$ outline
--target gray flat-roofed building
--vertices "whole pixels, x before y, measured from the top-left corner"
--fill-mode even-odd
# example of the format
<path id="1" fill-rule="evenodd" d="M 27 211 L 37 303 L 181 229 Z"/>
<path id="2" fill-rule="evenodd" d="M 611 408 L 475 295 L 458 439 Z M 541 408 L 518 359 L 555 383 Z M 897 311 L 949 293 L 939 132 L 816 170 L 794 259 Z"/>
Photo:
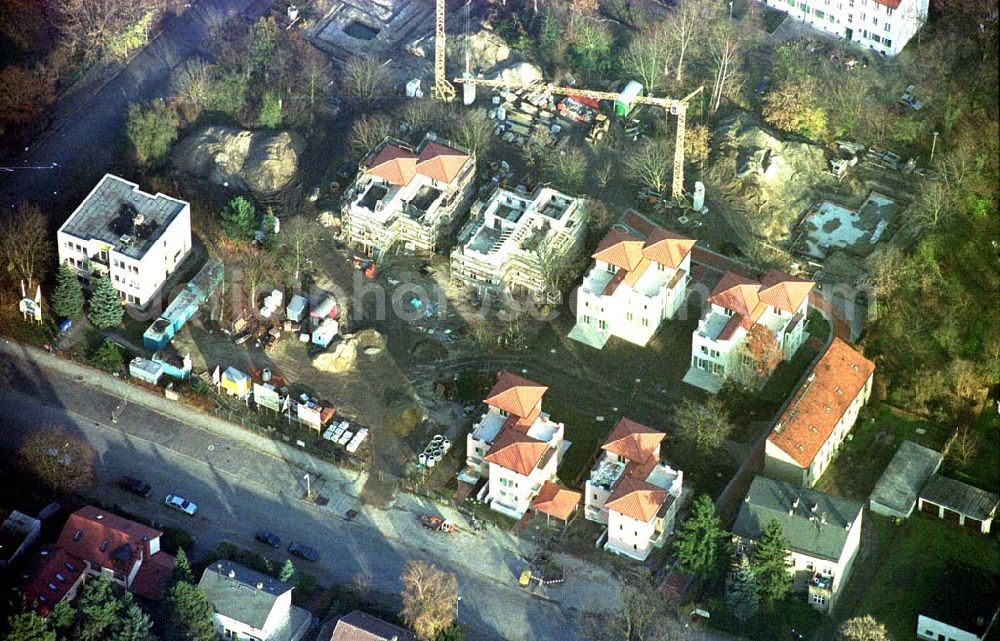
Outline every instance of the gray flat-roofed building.
<path id="1" fill-rule="evenodd" d="M 0 526 L 0 570 L 3 570 L 23 556 L 26 552 L 38 539 L 41 531 L 41 522 L 35 518 L 14 510 L 7 517 Z"/>
<path id="2" fill-rule="evenodd" d="M 908 518 L 916 505 L 919 492 L 930 477 L 938 471 L 942 462 L 942 455 L 936 451 L 907 440 L 902 443 L 876 485 L 870 497 L 870 508 L 872 512 L 892 518 Z"/>
<path id="3" fill-rule="evenodd" d="M 91 277 L 107 275 L 125 302 L 142 307 L 146 306 L 191 250 L 190 207 L 188 203 L 160 193 L 153 195 L 141 191 L 136 184 L 107 173 L 58 230 L 57 239 L 60 262 L 75 267 L 84 283 L 89 286 Z"/>
<path id="4" fill-rule="evenodd" d="M 995 516 L 1000 498 L 994 494 L 957 480 L 935 474 L 925 484 L 918 497 L 918 509 L 925 513 L 988 535 Z"/>

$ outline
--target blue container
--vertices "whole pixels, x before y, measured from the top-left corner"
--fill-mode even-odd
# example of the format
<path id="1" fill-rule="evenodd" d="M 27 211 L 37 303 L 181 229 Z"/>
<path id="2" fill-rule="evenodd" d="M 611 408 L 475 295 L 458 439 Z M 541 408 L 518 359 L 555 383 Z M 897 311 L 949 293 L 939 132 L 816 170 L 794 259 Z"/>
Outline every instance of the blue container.
<path id="1" fill-rule="evenodd" d="M 59 325 L 60 332 L 63 333 L 67 332 L 72 326 L 72 319 L 66 319 L 61 321 Z"/>

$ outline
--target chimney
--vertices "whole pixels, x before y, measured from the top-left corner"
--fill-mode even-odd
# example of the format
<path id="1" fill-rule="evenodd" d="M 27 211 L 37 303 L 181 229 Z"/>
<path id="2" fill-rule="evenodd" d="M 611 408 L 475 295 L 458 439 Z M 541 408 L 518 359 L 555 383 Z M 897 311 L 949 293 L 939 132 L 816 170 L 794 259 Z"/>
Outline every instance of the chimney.
<path id="1" fill-rule="evenodd" d="M 796 509 L 799 507 L 800 503 L 800 498 L 796 497 L 792 505 L 793 508 Z"/>
<path id="2" fill-rule="evenodd" d="M 256 587 L 258 590 L 262 590 L 264 587 L 264 586 L 263 582 L 259 582 L 261 581 L 257 582 Z"/>
<path id="3" fill-rule="evenodd" d="M 133 218 L 133 226 L 141 226 L 144 222 L 144 215 L 140 213 L 136 213 Z"/>
<path id="4" fill-rule="evenodd" d="M 818 503 L 814 502 L 813 502 L 810 507 L 810 511 L 815 513 L 818 508 Z"/>
<path id="5" fill-rule="evenodd" d="M 235 578 L 236 574 L 234 570 L 232 569 L 230 569 L 228 575 L 229 578 Z"/>

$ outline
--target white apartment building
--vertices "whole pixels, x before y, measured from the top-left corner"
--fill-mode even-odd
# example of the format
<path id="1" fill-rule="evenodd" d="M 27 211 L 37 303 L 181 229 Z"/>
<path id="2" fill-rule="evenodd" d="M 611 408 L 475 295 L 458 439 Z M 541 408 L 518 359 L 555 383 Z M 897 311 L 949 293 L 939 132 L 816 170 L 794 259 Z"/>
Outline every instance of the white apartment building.
<path id="1" fill-rule="evenodd" d="M 750 331 L 768 331 L 775 342 L 781 361 L 790 359 L 807 338 L 805 326 L 808 309 L 808 297 L 815 284 L 772 269 L 759 282 L 732 272 L 725 273 L 708 298 L 709 307 L 693 333 L 691 366 L 683 381 L 716 394 L 721 388 L 726 378 L 733 376 L 739 369 L 753 366 L 745 348 Z"/>
<path id="2" fill-rule="evenodd" d="M 602 452 L 586 484 L 584 501 L 586 519 L 608 525 L 599 539 L 606 551 L 644 561 L 655 547 L 660 547 L 674 530 L 679 501 L 682 493 L 683 473 L 660 461 L 660 446 L 665 434 L 626 418 L 622 418 L 602 445 Z"/>
<path id="3" fill-rule="evenodd" d="M 90 278 L 107 274 L 125 303 L 144 308 L 153 300 L 167 280 L 191 250 L 190 204 L 158 192 L 155 196 L 142 192 L 137 185 L 107 173 L 57 231 L 59 260 L 76 268 L 84 285 L 90 287 Z"/>
<path id="4" fill-rule="evenodd" d="M 592 257 L 595 262 L 577 291 L 576 324 L 568 336 L 600 350 L 612 335 L 643 347 L 655 333 L 661 322 L 674 316 L 685 300 L 690 276 L 691 251 L 696 241 L 668 231 L 635 214 L 628 214 L 622 222 L 616 223 L 601 242 Z"/>
<path id="5" fill-rule="evenodd" d="M 396 139 L 386 138 L 362 160 L 359 174 L 347 192 L 342 211 L 344 233 L 349 241 L 358 245 L 369 255 L 382 256 L 398 243 L 407 252 L 432 252 L 449 239 L 461 220 L 461 215 L 472 193 L 476 159 L 471 153 L 453 143 L 441 140 L 429 132 L 416 149 Z"/>
<path id="6" fill-rule="evenodd" d="M 893 56 L 901 51 L 907 43 L 919 30 L 925 22 L 928 11 L 928 0 L 765 0 L 768 6 L 786 12 L 793 18 L 821 30 L 887 56 Z"/>
<path id="7" fill-rule="evenodd" d="M 585 201 L 559 192 L 549 187 L 539 187 L 532 196 L 500 188 L 495 189 L 485 203 L 479 200 L 473 205 L 469 221 L 459 234 L 458 243 L 451 256 L 452 279 L 483 296 L 506 293 L 516 296 L 526 295 L 555 302 L 561 300 L 558 281 L 562 271 L 580 249 L 586 230 Z"/>
<path id="8" fill-rule="evenodd" d="M 819 480 L 855 423 L 861 409 L 870 397 L 875 366 L 841 339 L 835 338 L 802 384 L 777 420 L 766 441 L 764 471 L 768 476 L 811 487 Z"/>
<path id="9" fill-rule="evenodd" d="M 546 387 L 507 372 L 501 372 L 495 385 L 485 400 L 487 409 L 467 437 L 467 466 L 458 476 L 460 481 L 474 485 L 483 477 L 488 478 L 481 498 L 489 503 L 492 509 L 519 520 L 528 509 L 533 499 L 546 481 L 555 480 L 558 466 L 570 444 L 564 437 L 565 427 L 543 412 L 541 406 Z"/>
<path id="10" fill-rule="evenodd" d="M 754 543 L 760 539 L 767 525 L 772 521 L 778 521 L 782 527 L 784 537 L 788 542 L 787 552 L 792 563 L 789 569 L 793 576 L 793 590 L 805 593 L 809 603 L 815 608 L 827 612 L 831 611 L 848 579 L 859 548 L 862 525 L 862 503 L 818 492 L 796 485 L 759 476 L 754 479 L 737 516 L 732 531 L 736 554 L 752 554 Z"/>
<path id="11" fill-rule="evenodd" d="M 205 569 L 199 583 L 213 609 L 213 622 L 219 637 L 236 641 L 300 641 L 311 625 L 311 616 L 309 612 L 292 604 L 292 586 L 267 575 L 255 571 L 234 562 L 223 560 L 212 564 Z"/>

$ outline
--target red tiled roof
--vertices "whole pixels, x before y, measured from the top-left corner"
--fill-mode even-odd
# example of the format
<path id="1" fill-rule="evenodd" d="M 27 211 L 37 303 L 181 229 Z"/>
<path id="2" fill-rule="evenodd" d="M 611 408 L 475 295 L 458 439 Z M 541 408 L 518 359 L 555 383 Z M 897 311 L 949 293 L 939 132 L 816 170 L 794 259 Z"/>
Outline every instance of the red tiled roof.
<path id="1" fill-rule="evenodd" d="M 731 271 L 726 271 L 707 301 L 734 312 L 733 316 L 727 323 L 719 334 L 719 339 L 728 340 L 740 326 L 748 330 L 753 326 L 769 305 L 793 314 L 807 297 L 814 286 L 813 282 L 797 278 L 773 269 L 767 272 L 762 283 Z"/>
<path id="2" fill-rule="evenodd" d="M 613 510 L 638 521 L 647 523 L 655 516 L 670 495 L 666 490 L 641 480 L 626 476 L 619 480 L 605 505 L 609 510 Z"/>
<path id="3" fill-rule="evenodd" d="M 152 528 L 107 512 L 92 506 L 86 506 L 71 514 L 59 537 L 57 544 L 69 554 L 90 562 L 92 566 L 113 569 L 117 573 L 130 570 L 139 557 L 149 558 L 149 542 L 161 536 L 161 532 Z"/>
<path id="4" fill-rule="evenodd" d="M 417 641 L 416 636 L 404 629 L 361 611 L 356 610 L 324 625 L 316 639 L 318 641 Z"/>
<path id="5" fill-rule="evenodd" d="M 809 295 L 814 286 L 813 282 L 791 276 L 783 272 L 772 269 L 767 272 L 762 280 L 758 298 L 767 305 L 781 309 L 790 313 L 797 312 L 802 303 Z"/>
<path id="6" fill-rule="evenodd" d="M 655 453 L 665 434 L 627 418 L 622 417 L 601 447 L 606 451 L 637 463 L 643 463 Z"/>
<path id="7" fill-rule="evenodd" d="M 663 229 L 636 215 L 630 214 L 625 217 L 625 224 L 639 233 L 641 237 L 636 236 L 623 229 L 614 227 L 605 235 L 592 257 L 614 266 L 619 269 L 604 288 L 602 295 L 611 296 L 622 283 L 634 287 L 653 262 L 676 269 L 690 252 L 696 241 L 686 238 Z"/>
<path id="8" fill-rule="evenodd" d="M 835 428 L 837 423 L 863 388 L 874 371 L 875 365 L 839 338 L 834 339 L 813 370 L 811 380 L 804 381 L 768 436 L 768 441 L 779 448 L 804 468 L 810 465 Z"/>
<path id="9" fill-rule="evenodd" d="M 506 371 L 501 371 L 498 376 L 498 380 L 485 399 L 485 403 L 491 406 L 522 418 L 531 416 L 547 390 L 547 386 L 541 385 Z"/>
<path id="10" fill-rule="evenodd" d="M 160 551 L 150 557 L 143 562 L 131 586 L 131 591 L 141 597 L 154 601 L 160 600 L 177 558 L 164 552 Z"/>
<path id="11" fill-rule="evenodd" d="M 492 445 L 489 452 L 484 458 L 487 462 L 494 463 L 502 467 L 513 471 L 523 476 L 528 476 L 537 465 L 548 448 L 547 444 L 513 429 L 503 428 Z"/>
<path id="12" fill-rule="evenodd" d="M 898 9 L 901 4 L 901 0 L 872 0 L 877 4 L 888 7 L 894 10 Z"/>
<path id="13" fill-rule="evenodd" d="M 678 268 L 694 246 L 696 241 L 655 226 L 647 238 L 643 251 L 645 257 L 657 263 L 674 269 Z"/>
<path id="14" fill-rule="evenodd" d="M 727 270 L 714 289 L 708 300 L 712 303 L 733 311 L 737 314 L 748 316 L 758 307 L 759 300 L 758 295 L 760 284 L 756 281 Z"/>
<path id="15" fill-rule="evenodd" d="M 36 611 L 45 618 L 52 608 L 63 599 L 80 578 L 86 566 L 83 560 L 69 554 L 63 549 L 51 545 L 42 547 L 37 560 L 39 564 L 33 579 L 23 587 L 23 594 L 27 603 L 36 605 Z"/>
<path id="16" fill-rule="evenodd" d="M 604 237 L 592 257 L 624 270 L 633 270 L 643 258 L 643 241 L 620 229 L 612 228 Z"/>
<path id="17" fill-rule="evenodd" d="M 470 158 L 467 154 L 442 144 L 434 142 L 429 142 L 421 150 L 417 160 L 416 171 L 439 182 L 446 183 L 451 183 L 458 175 Z"/>
<path id="18" fill-rule="evenodd" d="M 553 517 L 566 521 L 571 517 L 582 499 L 582 493 L 572 491 L 552 481 L 546 481 L 542 486 L 538 494 L 531 504 L 531 508 Z"/>
<path id="19" fill-rule="evenodd" d="M 407 185 L 412 180 L 416 173 L 417 156 L 410 151 L 393 144 L 385 144 L 375 156 L 365 163 L 365 170 L 370 173 L 394 185 L 401 186 Z"/>

